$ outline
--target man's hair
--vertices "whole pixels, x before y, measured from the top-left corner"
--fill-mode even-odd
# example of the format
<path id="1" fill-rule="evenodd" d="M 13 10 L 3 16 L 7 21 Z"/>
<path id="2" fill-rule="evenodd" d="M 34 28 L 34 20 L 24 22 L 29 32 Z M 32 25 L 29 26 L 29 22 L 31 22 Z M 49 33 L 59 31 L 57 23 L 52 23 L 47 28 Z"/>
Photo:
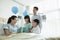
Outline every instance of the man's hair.
<path id="1" fill-rule="evenodd" d="M 39 20 L 37 19 L 32 20 L 37 23 L 38 24 L 39 24 Z"/>
<path id="2" fill-rule="evenodd" d="M 37 11 L 38 11 L 38 7 L 34 7 Z"/>

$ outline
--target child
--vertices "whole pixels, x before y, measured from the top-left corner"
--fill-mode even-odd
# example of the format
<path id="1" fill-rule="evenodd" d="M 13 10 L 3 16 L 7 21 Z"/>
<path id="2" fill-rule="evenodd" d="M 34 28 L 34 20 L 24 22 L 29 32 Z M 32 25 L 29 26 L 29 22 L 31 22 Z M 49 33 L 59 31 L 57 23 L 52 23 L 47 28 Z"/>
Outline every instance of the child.
<path id="1" fill-rule="evenodd" d="M 31 32 L 34 33 L 40 34 L 40 29 L 38 25 L 39 25 L 39 21 L 40 20 L 37 19 L 33 20 L 32 24 L 32 28 Z"/>
<path id="2" fill-rule="evenodd" d="M 24 29 L 23 27 L 23 32 L 24 32 L 28 33 L 32 27 L 31 22 L 30 24 L 30 19 L 29 15 L 27 15 L 23 18 L 25 19 Z"/>

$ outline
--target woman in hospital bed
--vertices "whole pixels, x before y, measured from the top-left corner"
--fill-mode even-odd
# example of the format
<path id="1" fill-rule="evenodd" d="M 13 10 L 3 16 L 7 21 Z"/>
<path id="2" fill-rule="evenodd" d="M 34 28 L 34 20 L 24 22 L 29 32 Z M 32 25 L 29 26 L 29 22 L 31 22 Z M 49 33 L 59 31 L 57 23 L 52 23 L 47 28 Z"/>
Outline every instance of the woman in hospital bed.
<path id="1" fill-rule="evenodd" d="M 4 26 L 4 31 L 6 35 L 10 35 L 12 33 L 17 33 L 17 30 L 20 28 L 16 25 L 15 25 L 17 21 L 17 16 L 14 16 L 14 15 L 10 17 L 9 18 L 6 26 Z"/>

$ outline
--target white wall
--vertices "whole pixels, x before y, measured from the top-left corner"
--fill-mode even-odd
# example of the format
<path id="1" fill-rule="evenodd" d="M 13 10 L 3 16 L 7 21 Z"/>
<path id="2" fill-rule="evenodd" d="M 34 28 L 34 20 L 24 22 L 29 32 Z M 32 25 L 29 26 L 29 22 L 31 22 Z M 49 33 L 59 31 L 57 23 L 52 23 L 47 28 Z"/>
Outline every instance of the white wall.
<path id="1" fill-rule="evenodd" d="M 11 11 L 13 6 L 19 7 L 18 8 L 19 11 L 16 15 L 22 15 L 24 8 L 24 6 L 19 5 L 21 4 L 16 3 L 11 0 L 0 0 L 0 17 L 8 19 L 10 16 L 14 15 L 16 14 L 12 13 L 12 11 Z M 3 27 L 2 29 L 3 26 L 2 25 L 7 22 L 8 21 L 1 23 L 0 21 L 0 34 L 4 34 L 3 31 Z M 20 20 L 18 25 L 21 25 L 21 21 Z"/>
<path id="2" fill-rule="evenodd" d="M 30 6 L 30 13 L 32 13 L 32 9 L 34 6 L 38 6 L 39 7 L 39 11 L 37 12 L 42 13 L 44 13 L 46 16 L 47 17 L 46 22 L 42 22 L 43 27 L 42 28 L 42 33 L 41 34 L 47 37 L 53 37 L 51 36 L 55 37 L 60 35 L 60 30 L 59 32 L 60 28 L 60 15 L 59 17 L 60 13 L 60 9 L 59 11 L 60 7 L 59 4 L 60 6 L 60 1 L 56 0 L 46 0 L 44 1 L 43 1 L 39 3 L 35 3 L 31 5 Z"/>
<path id="3" fill-rule="evenodd" d="M 19 4 L 16 3 L 11 0 L 0 0 L 0 17 L 8 18 L 9 16 L 14 15 L 11 10 L 12 7 L 14 6 L 18 7 L 19 11 L 18 14 L 15 15 L 18 15 L 20 14 L 21 16 L 22 11 L 23 13 L 24 7 Z"/>

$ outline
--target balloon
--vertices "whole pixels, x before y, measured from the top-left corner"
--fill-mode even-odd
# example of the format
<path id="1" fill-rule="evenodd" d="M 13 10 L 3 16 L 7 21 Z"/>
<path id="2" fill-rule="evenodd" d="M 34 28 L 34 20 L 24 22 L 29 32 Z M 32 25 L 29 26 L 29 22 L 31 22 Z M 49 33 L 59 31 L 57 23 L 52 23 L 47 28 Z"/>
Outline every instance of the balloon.
<path id="1" fill-rule="evenodd" d="M 28 13 L 26 9 L 23 13 L 23 17 L 24 16 L 28 15 Z"/>
<path id="2" fill-rule="evenodd" d="M 18 13 L 18 8 L 15 6 L 13 8 L 12 6 L 12 11 L 15 15 L 16 14 Z"/>

